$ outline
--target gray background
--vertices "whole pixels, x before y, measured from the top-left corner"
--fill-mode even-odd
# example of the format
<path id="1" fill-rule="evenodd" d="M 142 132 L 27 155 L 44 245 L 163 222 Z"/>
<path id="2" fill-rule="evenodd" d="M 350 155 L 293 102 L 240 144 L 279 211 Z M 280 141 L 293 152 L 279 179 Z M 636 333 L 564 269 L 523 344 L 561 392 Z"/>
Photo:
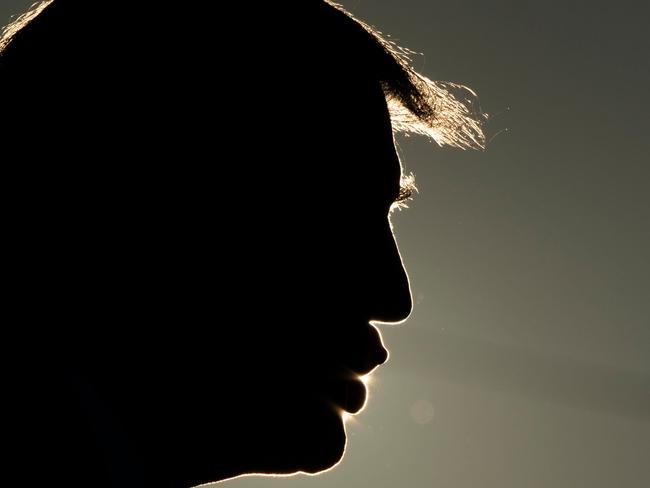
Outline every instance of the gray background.
<path id="1" fill-rule="evenodd" d="M 407 325 L 381 328 L 392 359 L 375 374 L 367 409 L 348 423 L 349 443 L 345 459 L 336 469 L 317 477 L 268 478 L 246 477 L 227 483 L 234 488 L 277 487 L 317 487 L 564 488 L 650 487 L 650 185 L 648 121 L 650 73 L 646 25 L 650 12 L 646 2 L 509 1 L 349 0 L 342 3 L 351 11 L 415 51 L 414 65 L 429 77 L 467 83 L 479 93 L 484 111 L 493 114 L 488 131 L 493 138 L 486 153 L 443 150 L 418 138 L 400 139 L 400 150 L 408 170 L 415 172 L 420 192 L 409 210 L 395 214 L 394 225 L 415 296 L 415 310 Z M 31 2 L 0 0 L 0 24 Z"/>

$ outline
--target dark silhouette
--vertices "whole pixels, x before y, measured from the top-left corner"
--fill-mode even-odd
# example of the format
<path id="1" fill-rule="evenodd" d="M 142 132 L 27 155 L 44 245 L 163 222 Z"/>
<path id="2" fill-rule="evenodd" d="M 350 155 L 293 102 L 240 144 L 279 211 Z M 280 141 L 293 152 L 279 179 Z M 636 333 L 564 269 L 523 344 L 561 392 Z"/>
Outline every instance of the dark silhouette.
<path id="1" fill-rule="evenodd" d="M 10 408 L 5 443 L 22 486 L 111 487 L 186 487 L 248 473 L 316 473 L 337 464 L 346 447 L 342 413 L 360 411 L 367 395 L 360 377 L 384 362 L 388 354 L 372 321 L 394 323 L 405 320 L 411 311 L 409 284 L 389 224 L 389 212 L 411 192 L 393 144 L 393 129 L 429 133 L 442 144 L 481 146 L 480 120 L 450 90 L 462 88 L 419 78 L 390 45 L 331 3 L 315 0 L 248 7 L 218 5 L 219 12 L 179 12 L 160 3 L 54 0 L 6 32 L 0 63 L 2 160 L 12 197 L 6 226 L 15 313 L 7 340 L 13 350 L 6 399 Z"/>

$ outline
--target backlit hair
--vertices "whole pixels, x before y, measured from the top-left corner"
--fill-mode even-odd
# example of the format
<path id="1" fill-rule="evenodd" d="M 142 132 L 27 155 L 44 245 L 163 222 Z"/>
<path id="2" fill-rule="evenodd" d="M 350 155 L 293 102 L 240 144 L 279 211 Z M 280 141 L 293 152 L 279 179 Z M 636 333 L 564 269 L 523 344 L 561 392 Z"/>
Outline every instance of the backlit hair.
<path id="1" fill-rule="evenodd" d="M 364 68 L 380 82 L 387 100 L 394 131 L 428 136 L 441 146 L 445 145 L 465 149 L 481 149 L 485 147 L 483 127 L 486 115 L 481 112 L 476 94 L 468 87 L 455 83 L 432 80 L 414 70 L 409 63 L 408 51 L 400 47 L 369 25 L 357 19 L 340 5 L 329 0 L 300 0 L 300 2 L 313 2 L 316 7 L 322 10 L 318 13 L 328 17 L 326 25 L 331 26 L 332 35 L 344 36 L 345 48 L 350 56 L 356 57 Z M 3 60 L 12 48 L 12 41 L 21 35 L 21 30 L 35 18 L 55 0 L 45 0 L 33 4 L 29 10 L 4 28 L 0 34 L 0 68 Z M 291 0 L 285 0 L 285 6 L 291 6 Z M 5 69 L 0 69 L 1 78 Z"/>

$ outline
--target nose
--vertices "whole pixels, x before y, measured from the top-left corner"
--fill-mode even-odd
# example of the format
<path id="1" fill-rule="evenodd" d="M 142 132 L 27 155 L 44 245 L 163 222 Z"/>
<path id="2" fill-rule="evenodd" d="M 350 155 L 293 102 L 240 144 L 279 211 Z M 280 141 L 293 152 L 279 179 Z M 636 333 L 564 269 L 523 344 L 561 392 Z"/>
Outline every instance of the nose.
<path id="1" fill-rule="evenodd" d="M 380 256 L 381 262 L 373 268 L 378 272 L 370 274 L 374 279 L 374 284 L 370 287 L 372 291 L 370 309 L 370 321 L 391 324 L 403 323 L 410 316 L 412 309 L 412 298 L 408 276 L 404 267 L 398 247 L 391 229 L 388 227 L 388 232 L 384 239 L 383 250 Z"/>

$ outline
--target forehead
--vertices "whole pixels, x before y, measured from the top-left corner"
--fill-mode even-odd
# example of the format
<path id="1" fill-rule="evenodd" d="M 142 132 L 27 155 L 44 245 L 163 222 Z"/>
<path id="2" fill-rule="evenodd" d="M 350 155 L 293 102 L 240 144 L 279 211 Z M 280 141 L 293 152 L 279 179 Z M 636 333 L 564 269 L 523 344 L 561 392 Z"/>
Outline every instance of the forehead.
<path id="1" fill-rule="evenodd" d="M 339 177 L 343 174 L 347 182 L 355 187 L 355 193 L 379 193 L 393 197 L 398 189 L 401 175 L 401 165 L 395 148 L 390 117 L 384 93 L 379 82 L 347 79 L 345 83 L 340 84 L 320 100 L 320 109 L 322 129 L 320 142 L 315 145 L 315 150 L 319 152 L 319 157 L 328 158 L 323 164 L 331 164 Z"/>
<path id="2" fill-rule="evenodd" d="M 283 191 L 293 195 L 297 189 L 307 190 L 317 198 L 337 192 L 344 192 L 347 200 L 351 194 L 374 193 L 396 196 L 401 172 L 400 162 L 395 150 L 389 112 L 380 82 L 364 69 L 355 69 L 327 44 L 311 51 L 307 58 L 299 61 L 284 56 L 261 76 L 253 76 L 252 67 L 243 67 L 245 76 L 227 80 L 226 94 L 230 93 L 233 97 L 219 97 L 219 104 L 225 102 L 229 109 L 225 119 L 229 121 L 236 116 L 237 122 L 228 126 L 236 137 L 241 128 L 252 128 L 251 138 L 245 136 L 244 153 L 253 162 L 251 176 L 261 180 L 262 189 L 270 181 L 278 182 L 278 172 Z M 226 141 L 235 141 L 239 138 L 223 134 Z M 273 192 L 275 184 L 266 186 L 267 192 Z"/>

